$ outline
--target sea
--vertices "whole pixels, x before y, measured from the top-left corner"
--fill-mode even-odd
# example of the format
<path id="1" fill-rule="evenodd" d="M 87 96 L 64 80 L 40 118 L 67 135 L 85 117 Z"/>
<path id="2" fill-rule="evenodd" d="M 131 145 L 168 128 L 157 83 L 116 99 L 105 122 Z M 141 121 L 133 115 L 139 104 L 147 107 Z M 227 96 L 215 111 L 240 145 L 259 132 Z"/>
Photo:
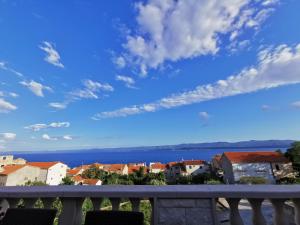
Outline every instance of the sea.
<path id="1" fill-rule="evenodd" d="M 20 157 L 25 159 L 28 161 L 60 161 L 66 164 L 71 168 L 82 165 L 87 164 L 91 164 L 96 162 L 105 164 L 120 163 L 126 163 L 143 162 L 147 163 L 148 166 L 150 162 L 160 162 L 164 163 L 183 160 L 192 160 L 199 159 L 209 161 L 211 161 L 212 157 L 217 154 L 221 154 L 225 151 L 233 151 L 237 152 L 241 151 L 245 152 L 250 151 L 273 151 L 279 148 L 245 148 L 223 149 L 203 149 L 205 148 L 186 150 L 188 149 L 181 150 L 175 149 L 167 149 L 156 149 L 134 150 L 129 149 L 115 150 L 90 150 L 56 151 L 32 152 L 17 152 L 13 153 L 15 158 Z M 286 151 L 286 148 L 280 148 L 281 151 Z"/>

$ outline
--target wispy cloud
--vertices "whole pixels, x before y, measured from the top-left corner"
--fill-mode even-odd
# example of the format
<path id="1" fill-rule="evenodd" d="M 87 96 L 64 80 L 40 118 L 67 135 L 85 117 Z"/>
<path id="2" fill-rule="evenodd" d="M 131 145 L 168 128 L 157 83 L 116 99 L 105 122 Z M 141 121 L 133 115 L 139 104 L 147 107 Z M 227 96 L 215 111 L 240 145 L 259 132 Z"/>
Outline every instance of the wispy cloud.
<path id="1" fill-rule="evenodd" d="M 275 48 L 269 48 L 261 51 L 258 55 L 258 65 L 245 68 L 238 74 L 229 76 L 226 80 L 219 80 L 213 84 L 201 85 L 190 91 L 186 91 L 178 94 L 174 94 L 168 97 L 163 98 L 155 102 L 141 105 L 136 105 L 115 110 L 115 111 L 100 112 L 92 117 L 95 120 L 107 118 L 122 117 L 149 112 L 153 112 L 164 109 L 168 109 L 202 102 L 232 96 L 259 91 L 282 86 L 300 83 L 300 44 L 290 47 L 286 45 L 281 45 Z"/>
<path id="2" fill-rule="evenodd" d="M 2 61 L 0 61 L 0 69 L 7 71 L 14 74 L 15 75 L 20 78 L 23 78 L 24 77 L 23 73 L 20 72 L 15 70 L 15 69 L 12 68 L 6 65 L 8 64 Z"/>
<path id="3" fill-rule="evenodd" d="M 13 111 L 17 109 L 17 106 L 16 106 L 11 103 L 7 101 L 2 98 L 0 98 L 0 113 L 7 113 Z"/>
<path id="4" fill-rule="evenodd" d="M 208 112 L 202 111 L 204 112 L 199 112 L 199 116 L 201 120 L 207 121 L 211 116 Z"/>
<path id="5" fill-rule="evenodd" d="M 221 47 L 221 38 L 228 38 L 230 42 L 237 41 L 237 39 L 245 30 L 249 29 L 258 30 L 261 25 L 274 10 L 274 6 L 278 1 L 270 0 L 266 1 L 248 0 L 206 1 L 208 0 L 170 0 L 166 1 L 150 0 L 145 1 L 141 1 L 135 5 L 138 12 L 137 18 L 136 18 L 138 26 L 134 32 L 127 32 L 126 41 L 123 45 L 125 52 L 121 55 L 127 55 L 125 59 L 123 56 L 121 65 L 131 64 L 139 67 L 141 74 L 145 76 L 149 68 L 157 68 L 162 65 L 167 61 L 175 62 L 179 60 L 197 57 L 207 55 L 215 55 Z M 122 61 L 126 59 L 124 64 Z"/>
<path id="6" fill-rule="evenodd" d="M 117 75 L 115 78 L 116 81 L 120 81 L 124 83 L 126 87 L 131 88 L 135 88 L 133 89 L 137 88 L 133 85 L 135 85 L 135 81 L 132 77 L 120 75 Z"/>
<path id="7" fill-rule="evenodd" d="M 293 107 L 298 108 L 300 109 L 300 101 L 295 101 L 297 102 L 294 102 L 291 104 Z"/>
<path id="8" fill-rule="evenodd" d="M 43 92 L 44 90 L 51 91 L 53 90 L 49 87 L 35 81 L 31 80 L 32 81 L 21 81 L 20 84 L 26 87 L 33 93 L 37 96 L 40 97 L 44 97 L 44 93 Z"/>
<path id="9" fill-rule="evenodd" d="M 48 106 L 57 110 L 61 110 L 66 108 L 68 104 L 63 102 L 59 103 L 61 102 L 52 102 L 47 105 L 50 105 Z"/>
<path id="10" fill-rule="evenodd" d="M 68 122 L 53 122 L 49 124 L 47 124 L 43 123 L 30 125 L 23 128 L 28 129 L 29 129 L 33 131 L 38 131 L 49 128 L 66 128 L 70 127 L 70 123 Z"/>
<path id="11" fill-rule="evenodd" d="M 90 80 L 91 79 L 87 79 L 82 82 L 84 87 L 83 89 L 80 89 L 70 92 L 70 96 L 76 99 L 98 99 L 101 92 L 110 92 L 114 91 L 114 89 L 110 84 L 106 83 L 103 84 L 99 82 Z"/>
<path id="12" fill-rule="evenodd" d="M 60 56 L 56 49 L 54 47 L 50 42 L 45 41 L 38 47 L 41 49 L 46 53 L 46 55 L 44 59 L 47 62 L 55 66 L 62 68 L 64 68 L 64 66 L 60 61 Z"/>
<path id="13" fill-rule="evenodd" d="M 49 141 L 53 141 L 64 140 L 69 141 L 73 140 L 73 137 L 69 135 L 59 136 L 51 136 L 47 134 L 43 134 L 42 137 L 42 139 Z"/>
<path id="14" fill-rule="evenodd" d="M 5 141 L 10 141 L 15 140 L 17 135 L 15 133 L 11 133 L 7 132 L 8 133 L 0 133 L 0 139 L 4 140 Z"/>

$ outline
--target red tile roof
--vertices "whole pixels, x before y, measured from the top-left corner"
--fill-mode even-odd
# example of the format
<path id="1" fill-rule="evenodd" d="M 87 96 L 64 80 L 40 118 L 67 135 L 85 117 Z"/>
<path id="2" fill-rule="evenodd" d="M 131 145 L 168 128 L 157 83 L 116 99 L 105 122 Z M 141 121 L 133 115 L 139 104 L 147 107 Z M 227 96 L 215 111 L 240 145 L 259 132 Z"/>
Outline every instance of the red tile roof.
<path id="1" fill-rule="evenodd" d="M 6 165 L 8 166 L 4 166 L 2 169 L 4 170 L 0 172 L 0 175 L 8 175 L 26 166 L 24 165 Z"/>
<path id="2" fill-rule="evenodd" d="M 108 164 L 106 165 L 105 165 L 103 169 L 106 171 L 111 172 L 118 172 L 118 171 L 122 172 L 124 169 L 126 165 L 124 164 Z"/>
<path id="3" fill-rule="evenodd" d="M 286 163 L 290 161 L 282 154 L 278 152 L 270 152 L 262 151 L 260 152 L 224 152 L 224 155 L 233 163 L 279 163 Z"/>
<path id="4" fill-rule="evenodd" d="M 90 185 L 95 185 L 100 181 L 102 180 L 96 179 L 84 179 L 83 182 L 83 184 Z"/>
<path id="5" fill-rule="evenodd" d="M 48 169 L 58 163 L 61 163 L 59 162 L 28 162 L 27 164 L 31 166 L 40 167 L 38 168 L 44 169 Z"/>
<path id="6" fill-rule="evenodd" d="M 185 160 L 181 162 L 185 165 L 201 165 L 205 163 L 205 161 L 203 160 Z"/>
<path id="7" fill-rule="evenodd" d="M 129 166 L 128 167 L 128 174 L 131 174 L 140 170 L 140 168 L 145 168 L 144 172 L 148 171 L 146 169 L 146 167 L 142 166 L 131 165 Z"/>
<path id="8" fill-rule="evenodd" d="M 154 163 L 152 164 L 151 164 L 150 168 L 153 169 L 157 169 L 164 170 L 166 168 L 166 164 L 158 163 Z"/>

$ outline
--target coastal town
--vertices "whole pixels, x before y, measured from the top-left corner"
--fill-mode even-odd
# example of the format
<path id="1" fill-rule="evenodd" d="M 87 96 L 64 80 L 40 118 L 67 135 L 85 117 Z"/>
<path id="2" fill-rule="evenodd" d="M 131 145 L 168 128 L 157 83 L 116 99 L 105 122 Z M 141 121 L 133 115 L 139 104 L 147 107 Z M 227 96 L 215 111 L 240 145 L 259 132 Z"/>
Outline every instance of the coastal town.
<path id="1" fill-rule="evenodd" d="M 283 181 L 294 179 L 299 175 L 294 169 L 292 163 L 284 154 L 279 151 L 228 152 L 222 154 L 216 155 L 209 161 L 199 159 L 183 160 L 176 162 L 160 163 L 162 162 L 152 162 L 148 165 L 143 162 L 137 162 L 125 164 L 104 164 L 96 162 L 88 165 L 81 165 L 75 168 L 71 168 L 63 162 L 28 162 L 26 159 L 20 158 L 15 159 L 13 155 L 6 155 L 0 156 L 0 186 L 46 185 L 60 185 L 64 184 L 81 185 L 127 184 L 150 184 L 154 185 L 171 184 L 231 184 L 246 183 L 257 184 L 261 183 L 270 184 L 277 184 Z M 138 176 L 142 177 L 147 176 L 146 182 L 141 179 L 136 181 Z M 137 178 L 131 182 L 133 176 Z"/>

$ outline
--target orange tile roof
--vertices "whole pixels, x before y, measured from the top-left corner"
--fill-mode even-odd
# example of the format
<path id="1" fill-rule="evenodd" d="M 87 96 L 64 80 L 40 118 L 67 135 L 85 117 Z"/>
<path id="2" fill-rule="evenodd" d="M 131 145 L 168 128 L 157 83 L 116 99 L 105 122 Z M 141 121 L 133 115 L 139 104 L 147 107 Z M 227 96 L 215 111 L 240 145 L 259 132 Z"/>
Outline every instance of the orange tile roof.
<path id="1" fill-rule="evenodd" d="M 123 171 L 125 166 L 125 164 L 109 164 L 104 166 L 104 170 L 106 170 L 110 172 Z"/>
<path id="2" fill-rule="evenodd" d="M 4 170 L 0 172 L 0 175 L 8 175 L 26 166 L 24 165 L 6 165 L 8 166 L 4 166 L 2 169 Z"/>
<path id="3" fill-rule="evenodd" d="M 151 165 L 151 169 L 159 169 L 164 170 L 166 168 L 166 164 L 158 163 L 154 163 Z"/>
<path id="4" fill-rule="evenodd" d="M 201 165 L 205 163 L 205 161 L 203 160 L 185 160 L 181 162 L 185 165 Z"/>
<path id="5" fill-rule="evenodd" d="M 260 152 L 224 152 L 224 156 L 225 156 L 233 163 L 275 163 L 277 162 L 286 163 L 290 161 L 282 154 L 278 152 L 270 152 L 262 151 Z"/>
<path id="6" fill-rule="evenodd" d="M 44 169 L 48 169 L 58 163 L 61 163 L 59 162 L 28 162 L 27 164 L 31 166 L 40 167 L 38 168 Z"/>
<path id="7" fill-rule="evenodd" d="M 79 174 L 81 169 L 80 168 L 76 168 L 74 169 L 67 170 L 67 174 L 73 176 L 78 174 L 78 172 Z"/>
<path id="8" fill-rule="evenodd" d="M 90 185 L 95 185 L 100 181 L 102 180 L 96 179 L 84 179 L 83 182 L 83 184 Z"/>
<path id="9" fill-rule="evenodd" d="M 79 175 L 77 175 L 71 178 L 71 179 L 76 182 L 80 182 L 84 179 Z"/>
<path id="10" fill-rule="evenodd" d="M 136 172 L 140 170 L 140 168 L 145 168 L 144 172 L 148 172 L 147 171 L 146 167 L 142 166 L 138 166 L 134 165 L 136 166 L 131 165 L 129 166 L 128 167 L 128 174 L 130 174 Z"/>

